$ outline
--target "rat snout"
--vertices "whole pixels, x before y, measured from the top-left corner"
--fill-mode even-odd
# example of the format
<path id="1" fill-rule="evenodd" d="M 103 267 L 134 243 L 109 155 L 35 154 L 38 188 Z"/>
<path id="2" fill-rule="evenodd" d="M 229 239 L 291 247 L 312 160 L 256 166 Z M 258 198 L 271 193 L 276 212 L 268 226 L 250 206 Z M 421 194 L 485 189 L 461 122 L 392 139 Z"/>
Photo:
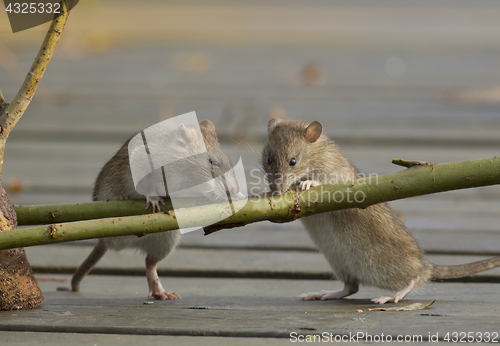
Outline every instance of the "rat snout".
<path id="1" fill-rule="evenodd" d="M 239 194 L 241 194 L 238 187 L 237 183 L 234 182 L 232 185 L 231 182 L 226 180 L 227 186 L 227 190 L 231 196 L 235 196 Z"/>
<path id="2" fill-rule="evenodd" d="M 228 173 L 230 174 L 225 174 L 225 187 L 227 190 L 232 199 L 236 200 L 240 199 L 244 199 L 246 196 L 241 193 L 239 185 L 233 171 L 231 170 L 232 171 Z"/>
<path id="3" fill-rule="evenodd" d="M 241 193 L 239 188 L 237 184 L 236 185 L 230 186 L 228 184 L 228 191 L 230 195 L 231 199 L 235 200 L 239 200 L 244 199 L 247 197 Z"/>
<path id="4" fill-rule="evenodd" d="M 289 184 L 289 179 L 285 176 L 282 174 L 271 174 L 269 175 L 268 176 L 268 183 L 272 193 L 278 195 L 282 194 L 287 191 Z"/>
<path id="5" fill-rule="evenodd" d="M 231 194 L 231 198 L 234 200 L 241 200 L 246 198 L 247 197 L 240 192 L 236 193 L 238 194 L 234 194 L 236 195 Z"/>

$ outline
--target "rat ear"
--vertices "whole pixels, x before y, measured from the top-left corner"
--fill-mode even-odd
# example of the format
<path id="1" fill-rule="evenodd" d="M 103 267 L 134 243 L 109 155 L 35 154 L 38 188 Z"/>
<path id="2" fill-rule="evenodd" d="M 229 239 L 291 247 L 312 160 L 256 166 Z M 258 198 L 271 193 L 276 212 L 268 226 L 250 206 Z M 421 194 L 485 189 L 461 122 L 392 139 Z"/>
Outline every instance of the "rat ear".
<path id="1" fill-rule="evenodd" d="M 211 121 L 207 120 L 203 120 L 199 125 L 204 128 L 210 131 L 216 132 L 215 131 L 215 127 L 213 123 Z"/>
<path id="2" fill-rule="evenodd" d="M 180 143 L 186 146 L 188 144 L 193 141 L 193 134 L 184 124 L 180 124 L 178 128 L 176 133 L 177 139 Z"/>
<path id="3" fill-rule="evenodd" d="M 283 121 L 282 119 L 278 118 L 272 118 L 268 123 L 268 134 L 280 123 Z"/>
<path id="4" fill-rule="evenodd" d="M 214 137 L 216 142 L 218 142 L 217 135 L 216 133 L 214 124 L 210 121 L 209 120 L 205 120 L 199 123 L 201 132 L 205 140 L 207 140 L 207 138 L 211 138 Z"/>
<path id="5" fill-rule="evenodd" d="M 316 142 L 321 135 L 322 133 L 322 125 L 318 121 L 314 121 L 307 127 L 304 134 L 306 139 L 308 143 L 312 143 Z"/>

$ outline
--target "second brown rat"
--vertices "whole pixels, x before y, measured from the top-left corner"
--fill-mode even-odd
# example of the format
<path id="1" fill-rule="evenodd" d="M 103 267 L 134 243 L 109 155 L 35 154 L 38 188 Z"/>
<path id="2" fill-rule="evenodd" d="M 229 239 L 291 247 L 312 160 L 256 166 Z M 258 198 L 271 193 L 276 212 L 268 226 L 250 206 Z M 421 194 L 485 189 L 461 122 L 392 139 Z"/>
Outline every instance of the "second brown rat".
<path id="1" fill-rule="evenodd" d="M 397 303 L 414 289 L 432 279 L 461 277 L 495 268 L 500 266 L 500 256 L 468 264 L 451 266 L 435 265 L 425 259 L 423 252 L 411 234 L 387 204 L 381 203 L 362 209 L 355 208 L 329 212 L 301 218 L 303 224 L 314 242 L 328 261 L 336 277 L 344 283 L 343 290 L 311 292 L 300 295 L 305 300 L 318 299 L 322 300 L 343 298 L 358 292 L 360 285 L 373 286 L 397 292 L 392 296 L 385 296 L 373 299 L 375 303 L 382 304 L 389 302 Z M 279 194 L 284 193 L 292 184 L 298 184 L 302 191 L 318 185 L 354 180 L 360 177 L 358 171 L 333 142 L 322 133 L 322 125 L 316 121 L 309 124 L 298 121 L 273 118 L 268 125 L 268 141 L 263 150 L 262 157 L 262 164 L 272 192 Z"/>
<path id="2" fill-rule="evenodd" d="M 148 151 L 162 157 L 167 157 L 173 163 L 163 166 L 168 186 L 173 188 L 184 189 L 196 186 L 203 186 L 196 191 L 201 195 L 215 201 L 220 197 L 227 197 L 227 192 L 238 199 L 242 197 L 228 157 L 221 149 L 213 123 L 205 119 L 197 126 L 181 125 L 175 130 L 164 129 L 160 128 L 153 133 L 147 143 Z M 127 248 L 138 249 L 146 254 L 146 273 L 149 289 L 149 297 L 162 300 L 181 298 L 176 293 L 164 290 L 157 275 L 157 263 L 168 255 L 177 245 L 181 236 L 180 230 L 148 234 L 142 237 L 128 236 L 101 238 L 91 253 L 73 275 L 71 283 L 72 291 L 79 291 L 80 282 L 86 276 L 109 249 L 120 250 Z M 96 180 L 93 193 L 93 201 L 144 198 L 144 195 L 138 192 L 134 183 L 129 160 L 129 139 L 121 148 L 103 167 Z M 141 186 L 147 199 L 146 209 L 152 205 L 153 212 L 160 211 L 160 203 L 164 204 L 163 200 L 154 193 L 156 180 L 163 178 L 161 169 L 152 173 L 152 179 L 142 179 L 138 186 L 144 182 Z M 148 156 L 134 155 L 132 151 L 132 157 L 141 157 L 135 164 L 135 169 L 149 171 L 150 167 Z M 225 181 L 213 178 L 224 175 Z M 166 196 L 170 196 L 167 190 Z"/>

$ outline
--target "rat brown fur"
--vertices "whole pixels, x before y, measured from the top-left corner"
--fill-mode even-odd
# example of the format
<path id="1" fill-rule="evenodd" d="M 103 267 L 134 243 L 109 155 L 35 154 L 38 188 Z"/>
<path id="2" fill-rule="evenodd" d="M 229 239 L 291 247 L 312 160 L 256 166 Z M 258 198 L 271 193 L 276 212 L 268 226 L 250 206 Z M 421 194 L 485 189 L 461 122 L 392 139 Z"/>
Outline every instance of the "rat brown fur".
<path id="1" fill-rule="evenodd" d="M 426 260 L 420 247 L 404 225 L 387 204 L 381 203 L 362 209 L 353 208 L 323 213 L 302 218 L 301 220 L 312 239 L 329 262 L 337 279 L 344 282 L 344 289 L 337 291 L 308 292 L 300 296 L 305 300 L 316 299 L 340 299 L 357 292 L 360 285 L 373 286 L 398 292 L 394 296 L 372 299 L 376 303 L 397 302 L 405 297 L 414 288 L 423 284 L 432 278 L 445 278 L 465 276 L 500 266 L 500 256 L 468 264 L 455 266 L 446 266 L 434 265 Z M 322 125 L 317 121 L 307 124 L 299 121 L 275 119 L 270 120 L 268 127 L 268 141 L 263 150 L 262 157 L 262 164 L 272 192 L 279 194 L 284 193 L 290 185 L 298 183 L 301 190 L 307 190 L 312 186 L 336 183 L 341 180 L 350 181 L 361 176 L 349 160 L 344 156 L 334 142 L 322 134 Z"/>
<path id="2" fill-rule="evenodd" d="M 226 186 L 231 196 L 241 197 L 236 179 L 233 174 L 225 174 L 225 187 L 221 180 L 213 178 L 227 172 L 232 172 L 231 164 L 227 155 L 222 151 L 216 135 L 214 124 L 206 120 L 200 123 L 199 130 L 194 126 L 187 126 L 181 125 L 175 130 L 169 130 L 161 129 L 155 132 L 152 137 L 147 143 L 148 150 L 158 155 L 166 155 L 176 163 L 163 166 L 165 174 L 168 179 L 167 184 L 172 187 L 185 188 L 204 182 L 204 188 L 200 190 L 200 194 L 213 200 L 226 195 Z M 146 272 L 149 288 L 149 298 L 162 299 L 175 299 L 180 298 L 177 294 L 163 289 L 157 274 L 157 263 L 168 255 L 177 246 L 181 235 L 180 230 L 149 234 L 142 237 L 129 236 L 101 238 L 91 253 L 74 274 L 71 283 L 73 291 L 79 291 L 80 282 L 92 269 L 108 249 L 119 250 L 126 248 L 138 249 L 146 253 Z M 129 139 L 104 166 L 97 177 L 93 193 L 93 200 L 98 201 L 145 198 L 135 188 L 129 160 Z M 153 194 L 147 196 L 146 210 L 151 204 L 153 212 L 160 211 L 160 203 L 164 204 L 163 200 Z M 150 170 L 150 164 L 144 155 L 146 162 L 138 162 L 140 167 L 146 170 Z M 155 179 L 144 179 L 146 187 Z M 150 174 L 156 175 L 159 171 L 162 180 L 161 170 L 157 170 Z M 200 148 L 206 148 L 206 153 L 200 154 Z"/>

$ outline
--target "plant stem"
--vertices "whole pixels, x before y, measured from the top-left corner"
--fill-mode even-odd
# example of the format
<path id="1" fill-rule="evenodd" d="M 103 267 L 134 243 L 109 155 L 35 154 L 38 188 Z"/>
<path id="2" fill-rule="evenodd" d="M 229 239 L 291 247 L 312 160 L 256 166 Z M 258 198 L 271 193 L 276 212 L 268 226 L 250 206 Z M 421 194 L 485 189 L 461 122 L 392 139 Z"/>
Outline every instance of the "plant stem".
<path id="1" fill-rule="evenodd" d="M 225 228 L 239 227 L 251 223 L 267 220 L 274 222 L 288 222 L 313 214 L 356 207 L 363 208 L 379 203 L 427 194 L 488 185 L 500 184 L 500 156 L 486 159 L 439 164 L 415 166 L 409 169 L 385 175 L 365 177 L 345 184 L 327 185 L 319 186 L 303 192 L 290 191 L 280 196 L 271 197 L 267 195 L 257 198 L 233 202 L 234 208 L 239 211 L 233 215 L 227 203 L 223 203 L 177 209 L 166 214 L 152 214 L 67 223 L 0 232 L 0 249 L 23 246 L 30 246 L 94 238 L 127 235 L 144 235 L 150 233 L 177 229 L 178 225 L 175 214 L 189 215 L 187 219 L 183 219 L 183 227 L 190 227 L 212 225 L 204 228 L 206 235 Z M 143 202 L 138 205 L 136 201 L 107 202 L 114 208 L 119 205 L 124 205 L 123 213 L 137 212 L 146 213 L 142 208 Z M 45 210 L 44 213 L 64 213 L 64 205 L 58 205 L 51 211 Z M 98 209 L 102 208 L 103 203 L 89 203 L 89 209 L 92 204 Z M 82 218 L 80 214 L 74 214 L 70 219 Z M 47 220 L 45 214 L 40 221 Z M 85 214 L 83 218 L 90 217 L 90 214 Z M 113 212 L 120 212 L 118 208 Z"/>
<path id="2" fill-rule="evenodd" d="M 57 15 L 52 22 L 40 49 L 30 70 L 28 73 L 22 86 L 12 102 L 6 107 L 0 115 L 0 180 L 2 170 L 4 151 L 7 138 L 12 130 L 26 110 L 50 61 L 63 29 L 69 14 L 67 10 L 68 8 L 67 0 L 61 1 L 61 13 Z"/>

